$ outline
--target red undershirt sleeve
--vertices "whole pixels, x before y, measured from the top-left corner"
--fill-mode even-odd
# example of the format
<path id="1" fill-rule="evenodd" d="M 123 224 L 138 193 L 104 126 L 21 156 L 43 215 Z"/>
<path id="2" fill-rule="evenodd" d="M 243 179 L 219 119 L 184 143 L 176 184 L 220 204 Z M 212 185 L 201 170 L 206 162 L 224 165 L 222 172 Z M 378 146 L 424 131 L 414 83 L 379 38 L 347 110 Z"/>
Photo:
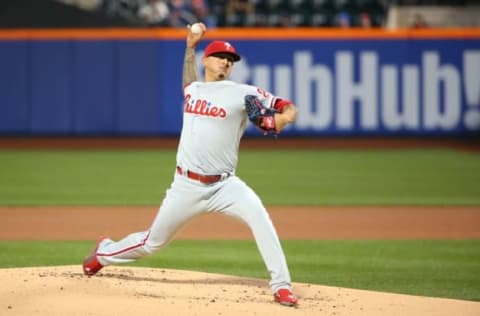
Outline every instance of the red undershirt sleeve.
<path id="1" fill-rule="evenodd" d="M 274 105 L 274 109 L 281 113 L 282 113 L 285 106 L 292 104 L 292 102 L 288 100 L 280 99 L 280 98 L 276 100 Z"/>

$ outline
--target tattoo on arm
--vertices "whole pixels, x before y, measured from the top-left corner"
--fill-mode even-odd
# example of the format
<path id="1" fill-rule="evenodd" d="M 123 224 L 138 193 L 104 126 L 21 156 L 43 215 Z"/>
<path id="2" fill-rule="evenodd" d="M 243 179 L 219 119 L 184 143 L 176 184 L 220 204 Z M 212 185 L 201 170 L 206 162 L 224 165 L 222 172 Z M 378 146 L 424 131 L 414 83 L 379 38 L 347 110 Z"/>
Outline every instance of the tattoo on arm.
<path id="1" fill-rule="evenodd" d="M 184 63 L 183 68 L 183 78 L 182 80 L 183 86 L 189 84 L 194 81 L 198 81 L 199 79 L 199 75 L 196 63 L 195 56 L 195 52 L 194 48 L 188 47 L 187 47 L 185 51 Z"/>

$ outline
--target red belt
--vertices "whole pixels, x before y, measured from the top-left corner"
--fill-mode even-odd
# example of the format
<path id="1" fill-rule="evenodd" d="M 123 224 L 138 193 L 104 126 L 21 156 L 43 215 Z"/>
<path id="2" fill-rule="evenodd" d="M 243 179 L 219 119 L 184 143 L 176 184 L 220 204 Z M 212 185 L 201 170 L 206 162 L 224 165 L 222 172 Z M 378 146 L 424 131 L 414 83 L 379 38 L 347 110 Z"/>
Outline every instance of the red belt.
<path id="1" fill-rule="evenodd" d="M 190 171 L 186 171 L 186 173 L 184 173 L 181 167 L 177 166 L 176 170 L 178 174 L 182 175 L 186 175 L 187 177 L 191 179 L 196 180 L 204 184 L 211 184 L 217 182 L 221 179 L 222 175 L 204 175 L 200 174 Z"/>

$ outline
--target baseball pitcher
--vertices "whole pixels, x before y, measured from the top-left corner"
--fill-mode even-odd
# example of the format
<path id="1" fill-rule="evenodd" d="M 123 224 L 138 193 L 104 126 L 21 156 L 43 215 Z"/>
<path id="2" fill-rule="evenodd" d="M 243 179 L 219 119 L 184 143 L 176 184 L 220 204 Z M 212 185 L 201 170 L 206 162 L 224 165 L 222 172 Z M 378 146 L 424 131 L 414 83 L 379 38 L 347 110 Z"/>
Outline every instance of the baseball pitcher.
<path id="1" fill-rule="evenodd" d="M 195 58 L 195 48 L 204 36 L 206 27 L 201 23 L 201 33 L 188 28 L 183 69 L 183 125 L 179 142 L 173 179 L 155 218 L 148 230 L 131 234 L 118 241 L 114 241 L 108 238 L 100 238 L 93 252 L 83 263 L 83 272 L 90 277 L 107 265 L 131 262 L 165 247 L 179 229 L 190 220 L 201 214 L 216 212 L 239 219 L 251 229 L 261 255 L 271 276 L 270 285 L 275 301 L 286 306 L 297 306 L 298 299 L 292 292 L 290 276 L 283 250 L 273 224 L 262 202 L 255 192 L 236 175 L 239 145 L 242 136 L 249 120 L 265 134 L 277 134 L 296 118 L 296 108 L 292 102 L 278 97 L 256 86 L 236 83 L 228 80 L 235 62 L 241 59 L 233 45 L 225 41 L 213 41 L 206 47 L 202 61 L 204 68 L 204 79 L 200 81 Z"/>

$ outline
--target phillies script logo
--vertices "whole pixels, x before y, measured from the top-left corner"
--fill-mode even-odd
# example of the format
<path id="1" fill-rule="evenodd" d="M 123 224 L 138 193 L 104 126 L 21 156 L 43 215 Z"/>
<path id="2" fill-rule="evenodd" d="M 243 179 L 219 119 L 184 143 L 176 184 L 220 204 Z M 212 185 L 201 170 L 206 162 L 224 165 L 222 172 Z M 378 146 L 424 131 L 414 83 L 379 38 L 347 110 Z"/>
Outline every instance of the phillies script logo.
<path id="1" fill-rule="evenodd" d="M 200 99 L 194 100 L 190 100 L 192 95 L 187 94 L 185 98 L 184 108 L 184 112 L 196 114 L 204 116 L 217 117 L 223 118 L 226 117 L 226 111 L 223 107 L 212 106 L 211 103 L 206 100 Z"/>

